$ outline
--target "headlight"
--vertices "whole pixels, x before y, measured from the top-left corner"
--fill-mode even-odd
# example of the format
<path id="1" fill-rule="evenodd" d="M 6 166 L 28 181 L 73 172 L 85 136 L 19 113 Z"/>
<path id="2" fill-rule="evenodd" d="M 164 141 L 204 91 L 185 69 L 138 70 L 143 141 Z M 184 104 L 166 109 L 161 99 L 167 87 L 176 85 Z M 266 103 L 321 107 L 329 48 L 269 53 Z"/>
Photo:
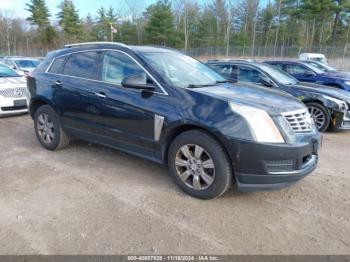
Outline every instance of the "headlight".
<path id="1" fill-rule="evenodd" d="M 345 84 L 350 86 L 350 81 L 344 81 Z"/>
<path id="2" fill-rule="evenodd" d="M 346 102 L 335 98 L 324 95 L 323 97 L 326 99 L 330 100 L 331 101 L 332 101 L 338 105 L 338 109 L 341 110 L 348 110 L 348 106 Z"/>
<path id="3" fill-rule="evenodd" d="M 266 111 L 249 106 L 241 105 L 230 102 L 230 106 L 231 110 L 232 110 L 240 115 L 247 121 L 250 128 L 257 142 L 274 143 L 283 143 L 285 142 L 280 132 L 271 118 Z"/>

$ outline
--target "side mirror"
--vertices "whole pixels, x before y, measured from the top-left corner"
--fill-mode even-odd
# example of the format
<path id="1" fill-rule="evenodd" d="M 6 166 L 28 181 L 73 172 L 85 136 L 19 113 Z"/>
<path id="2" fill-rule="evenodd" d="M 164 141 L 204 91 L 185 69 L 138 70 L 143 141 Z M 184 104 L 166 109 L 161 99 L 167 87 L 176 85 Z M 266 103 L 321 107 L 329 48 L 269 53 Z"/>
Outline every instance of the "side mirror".
<path id="1" fill-rule="evenodd" d="M 139 89 L 143 90 L 154 91 L 156 87 L 154 84 L 147 83 L 147 77 L 145 73 L 140 73 L 142 74 L 137 74 L 128 76 L 123 79 L 121 83 L 123 87 L 128 88 Z"/>
<path id="2" fill-rule="evenodd" d="M 270 81 L 272 80 L 266 77 L 261 77 L 260 79 L 260 83 L 267 87 L 273 87 L 274 85 L 272 81 Z"/>
<path id="3" fill-rule="evenodd" d="M 13 69 L 16 70 L 17 69 L 16 66 L 12 65 L 14 66 L 9 66 Z"/>
<path id="4" fill-rule="evenodd" d="M 315 76 L 316 75 L 313 71 L 309 70 L 305 72 L 305 76 L 312 77 L 310 76 Z"/>

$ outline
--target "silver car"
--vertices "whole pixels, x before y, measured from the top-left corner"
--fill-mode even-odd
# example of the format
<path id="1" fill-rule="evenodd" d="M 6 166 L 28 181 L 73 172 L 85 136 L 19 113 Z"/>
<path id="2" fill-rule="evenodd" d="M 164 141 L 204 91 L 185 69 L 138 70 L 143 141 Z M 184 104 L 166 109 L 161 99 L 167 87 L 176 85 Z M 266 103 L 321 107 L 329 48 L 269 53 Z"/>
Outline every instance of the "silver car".
<path id="1" fill-rule="evenodd" d="M 0 116 L 8 115 L 13 114 L 24 113 L 28 111 L 28 94 L 26 84 L 26 78 L 20 75 L 12 69 L 4 64 L 0 64 Z"/>
<path id="2" fill-rule="evenodd" d="M 39 65 L 40 61 L 40 60 L 32 58 L 24 57 L 6 57 L 3 59 L 3 63 L 7 65 L 14 70 L 20 75 L 26 75 L 30 72 L 32 71 Z"/>

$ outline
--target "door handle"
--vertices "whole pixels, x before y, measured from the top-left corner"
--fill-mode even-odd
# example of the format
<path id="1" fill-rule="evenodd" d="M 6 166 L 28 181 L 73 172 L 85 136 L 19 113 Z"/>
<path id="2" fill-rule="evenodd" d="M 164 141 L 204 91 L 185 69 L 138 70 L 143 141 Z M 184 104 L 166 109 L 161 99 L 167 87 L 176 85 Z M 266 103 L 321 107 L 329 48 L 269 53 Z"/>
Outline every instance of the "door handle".
<path id="1" fill-rule="evenodd" d="M 54 82 L 54 86 L 58 87 L 62 86 L 62 85 L 61 81 L 58 80 Z"/>
<path id="2" fill-rule="evenodd" d="M 94 94 L 100 98 L 104 98 L 108 97 L 104 94 L 106 93 L 100 92 L 101 93 L 96 93 Z"/>

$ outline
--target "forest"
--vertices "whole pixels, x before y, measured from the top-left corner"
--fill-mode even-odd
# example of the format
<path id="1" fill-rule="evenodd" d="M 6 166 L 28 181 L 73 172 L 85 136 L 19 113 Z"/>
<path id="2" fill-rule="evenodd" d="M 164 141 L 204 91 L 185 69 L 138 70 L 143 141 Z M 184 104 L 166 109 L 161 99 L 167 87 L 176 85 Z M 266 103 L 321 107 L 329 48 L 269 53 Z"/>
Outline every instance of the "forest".
<path id="1" fill-rule="evenodd" d="M 49 9 L 45 0 L 28 0 L 25 6 L 19 8 L 27 10 L 29 15 L 25 18 L 16 17 L 9 11 L 0 9 L 0 55 L 14 55 L 45 56 L 47 51 L 60 48 L 66 43 L 89 41 L 112 41 L 138 45 L 157 45 L 173 47 L 195 56 L 210 55 L 256 57 L 279 56 L 294 56 L 301 52 L 322 52 L 334 57 L 347 57 L 350 32 L 350 0 L 210 0 L 206 1 L 186 0 L 161 0 L 147 6 L 143 0 L 125 0 L 123 5 L 113 6 L 102 6 L 95 12 L 82 17 L 73 0 L 63 0 L 59 5 L 59 13 L 53 13 Z"/>

